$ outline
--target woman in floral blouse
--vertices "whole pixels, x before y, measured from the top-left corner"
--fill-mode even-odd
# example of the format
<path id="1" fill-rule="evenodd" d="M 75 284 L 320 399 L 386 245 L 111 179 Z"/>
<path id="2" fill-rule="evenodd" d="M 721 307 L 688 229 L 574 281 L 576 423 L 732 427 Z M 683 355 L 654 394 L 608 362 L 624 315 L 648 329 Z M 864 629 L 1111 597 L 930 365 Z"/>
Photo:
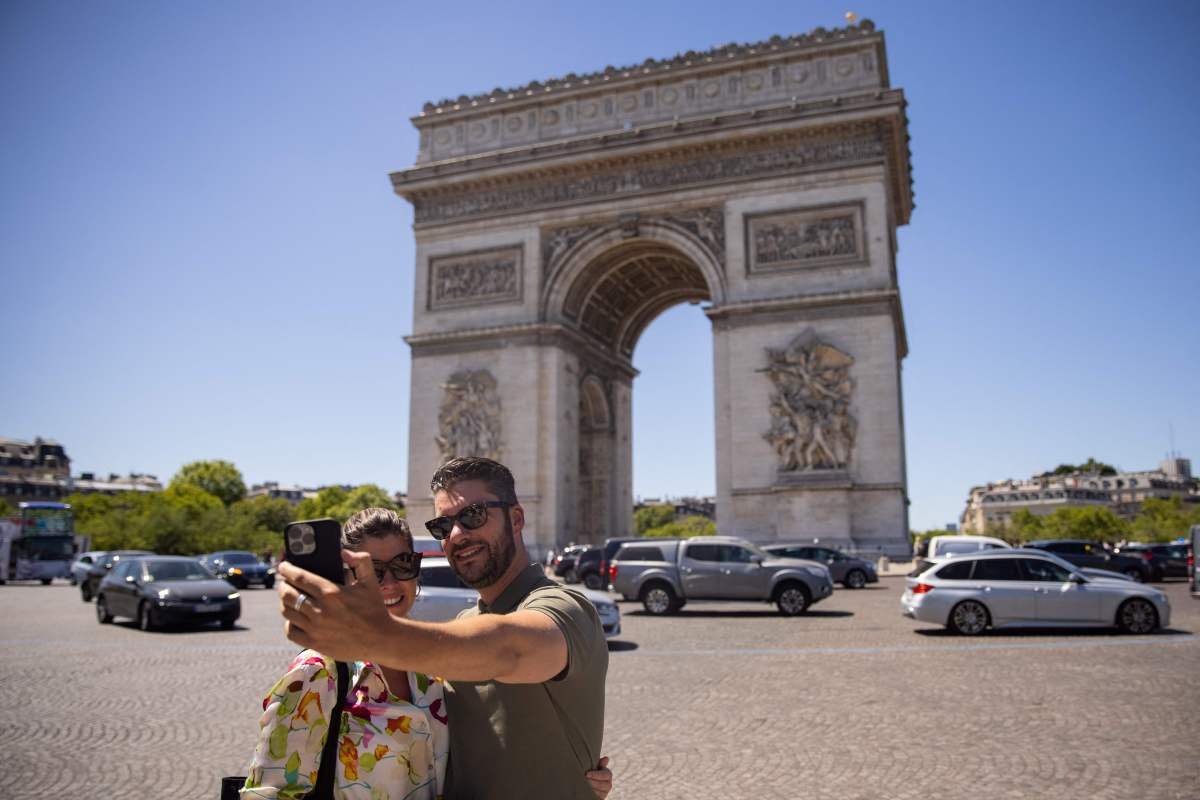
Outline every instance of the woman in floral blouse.
<path id="1" fill-rule="evenodd" d="M 449 743 L 442 679 L 415 673 L 408 673 L 368 662 L 350 663 L 350 690 L 342 713 L 333 794 L 339 800 L 437 800 L 443 793 Z M 314 788 L 337 689 L 335 662 L 310 649 L 300 653 L 264 699 L 259 739 L 240 798 L 291 800 L 303 797 Z M 413 552 L 413 539 L 406 522 L 390 510 L 374 508 L 355 513 L 343 527 L 342 544 L 345 549 L 370 553 L 388 612 L 395 616 L 407 616 L 417 595 L 421 555 Z M 599 800 L 604 800 L 611 788 L 611 774 L 602 758 L 600 769 L 586 773 Z"/>

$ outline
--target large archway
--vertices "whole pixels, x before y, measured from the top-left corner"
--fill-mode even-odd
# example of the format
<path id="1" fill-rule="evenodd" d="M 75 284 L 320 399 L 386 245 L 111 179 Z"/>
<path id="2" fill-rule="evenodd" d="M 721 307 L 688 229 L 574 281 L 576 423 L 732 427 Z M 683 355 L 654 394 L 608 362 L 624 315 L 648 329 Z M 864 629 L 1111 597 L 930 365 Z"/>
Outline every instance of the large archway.
<path id="1" fill-rule="evenodd" d="M 632 525 L 632 353 L 647 324 L 675 303 L 704 302 L 712 328 L 718 530 L 760 541 L 817 538 L 840 546 L 907 552 L 907 500 L 899 371 L 907 347 L 896 279 L 895 227 L 907 223 L 912 206 L 903 93 L 888 85 L 882 34 L 863 24 L 657 61 L 426 106 L 414 123 L 422 136 L 416 167 L 392 175 L 395 190 L 412 202 L 417 243 L 409 468 L 409 501 L 415 515 L 427 513 L 427 478 L 443 459 L 466 451 L 499 458 L 513 468 L 526 512 L 526 541 L 532 550 L 629 533 Z"/>

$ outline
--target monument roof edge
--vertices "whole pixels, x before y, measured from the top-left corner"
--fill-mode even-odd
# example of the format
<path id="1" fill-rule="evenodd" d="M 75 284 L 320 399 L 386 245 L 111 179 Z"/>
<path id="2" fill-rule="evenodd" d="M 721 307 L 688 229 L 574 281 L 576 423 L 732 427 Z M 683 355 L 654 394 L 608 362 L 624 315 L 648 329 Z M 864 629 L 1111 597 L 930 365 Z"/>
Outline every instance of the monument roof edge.
<path id="1" fill-rule="evenodd" d="M 410 119 L 417 126 L 436 118 L 465 116 L 495 107 L 497 103 L 515 103 L 563 92 L 631 84 L 674 69 L 702 69 L 759 57 L 809 50 L 820 50 L 852 43 L 874 41 L 883 47 L 883 34 L 870 19 L 863 19 L 859 23 L 832 29 L 818 27 L 809 32 L 785 37 L 777 35 L 762 41 L 742 44 L 732 43 L 716 46 L 703 51 L 690 51 L 661 59 L 648 58 L 640 64 L 617 67 L 610 65 L 601 70 L 581 75 L 571 74 L 542 81 L 535 80 L 519 86 L 506 89 L 498 87 L 489 92 L 425 102 L 422 111 Z M 883 60 L 884 78 L 886 87 L 886 60 Z"/>

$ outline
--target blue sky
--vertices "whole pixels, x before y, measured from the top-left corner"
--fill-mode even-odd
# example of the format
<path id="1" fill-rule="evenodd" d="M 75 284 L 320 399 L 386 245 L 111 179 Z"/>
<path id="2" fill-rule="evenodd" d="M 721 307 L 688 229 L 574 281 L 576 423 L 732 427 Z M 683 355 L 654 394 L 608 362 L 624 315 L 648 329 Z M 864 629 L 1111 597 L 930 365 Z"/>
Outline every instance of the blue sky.
<path id="1" fill-rule="evenodd" d="M 456 4 L 9 2 L 0 7 L 0 175 L 0 261 L 5 311 L 0 435 L 63 441 L 77 471 L 152 472 L 165 479 L 187 460 L 232 459 L 251 482 L 376 482 L 392 490 L 405 487 L 412 282 L 411 208 L 389 190 L 388 172 L 412 164 L 417 141 L 408 119 L 426 101 L 713 46 L 840 25 L 847 10 L 872 19 L 887 35 L 891 79 L 908 97 L 917 210 L 900 233 L 899 272 L 911 350 L 903 370 L 912 525 L 924 529 L 956 520 L 969 486 L 1093 456 L 1129 469 L 1150 468 L 1166 455 L 1172 425 L 1176 449 L 1200 462 L 1200 321 L 1200 172 L 1195 143 L 1200 124 L 1200 3 L 719 2 Z M 711 379 L 709 324 L 698 308 L 681 305 L 651 325 L 635 352 L 635 492 L 643 496 L 714 493 L 712 401 L 703 391 L 682 409 L 680 394 Z"/>

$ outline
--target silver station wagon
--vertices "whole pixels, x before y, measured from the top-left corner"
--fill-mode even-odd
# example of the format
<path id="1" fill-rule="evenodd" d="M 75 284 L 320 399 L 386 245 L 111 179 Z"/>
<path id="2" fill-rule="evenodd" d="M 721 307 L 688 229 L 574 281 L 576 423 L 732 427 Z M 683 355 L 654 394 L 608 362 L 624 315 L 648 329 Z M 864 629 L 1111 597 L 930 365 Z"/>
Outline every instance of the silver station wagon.
<path id="1" fill-rule="evenodd" d="M 1041 627 L 1117 627 L 1126 633 L 1144 634 L 1170 625 L 1170 605 L 1166 595 L 1156 589 L 1115 576 L 1107 577 L 1083 573 L 1066 561 L 1044 551 L 1029 549 L 1011 549 L 958 555 L 933 564 L 916 576 L 909 576 L 901 601 L 902 615 L 921 621 L 940 624 L 961 635 L 977 635 L 990 628 Z"/>

